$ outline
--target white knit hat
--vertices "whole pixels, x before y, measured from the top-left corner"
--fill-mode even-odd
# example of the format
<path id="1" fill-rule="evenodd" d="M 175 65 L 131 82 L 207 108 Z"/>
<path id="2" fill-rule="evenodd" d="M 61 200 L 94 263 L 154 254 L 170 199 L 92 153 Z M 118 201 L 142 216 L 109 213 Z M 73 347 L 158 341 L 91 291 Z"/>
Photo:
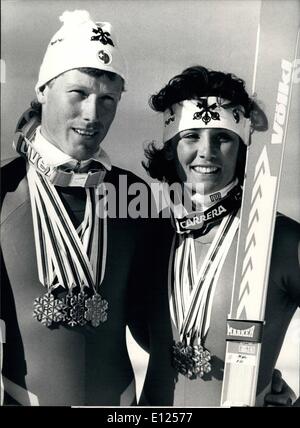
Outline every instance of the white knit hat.
<path id="1" fill-rule="evenodd" d="M 114 32 L 110 23 L 106 22 L 93 22 L 88 12 L 84 10 L 77 10 L 73 11 L 65 11 L 59 19 L 63 24 L 61 28 L 57 31 L 50 41 L 48 46 L 40 69 L 38 81 L 35 88 L 38 89 L 52 79 L 66 71 L 73 69 L 84 67 L 88 67 L 116 73 L 126 80 L 126 64 L 124 59 L 118 48 Z"/>

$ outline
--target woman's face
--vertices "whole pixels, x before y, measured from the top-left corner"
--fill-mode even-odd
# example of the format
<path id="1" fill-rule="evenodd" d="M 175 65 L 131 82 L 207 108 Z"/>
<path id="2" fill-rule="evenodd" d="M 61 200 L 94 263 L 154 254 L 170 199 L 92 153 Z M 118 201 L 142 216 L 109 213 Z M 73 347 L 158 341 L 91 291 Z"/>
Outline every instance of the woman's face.
<path id="1" fill-rule="evenodd" d="M 220 190 L 232 181 L 235 175 L 239 146 L 239 139 L 238 135 L 231 131 L 221 128 L 212 129 L 191 129 L 180 132 L 174 139 L 170 147 L 171 151 L 171 155 L 174 160 L 179 180 L 192 189 L 201 184 L 203 193 L 212 193 Z"/>

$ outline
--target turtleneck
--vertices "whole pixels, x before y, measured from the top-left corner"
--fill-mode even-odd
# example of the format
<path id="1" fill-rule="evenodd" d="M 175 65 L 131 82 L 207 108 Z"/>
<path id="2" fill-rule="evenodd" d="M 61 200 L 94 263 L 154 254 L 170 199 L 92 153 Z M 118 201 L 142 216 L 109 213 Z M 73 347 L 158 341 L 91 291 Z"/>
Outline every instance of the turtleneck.
<path id="1" fill-rule="evenodd" d="M 223 188 L 219 190 L 212 193 L 206 193 L 206 194 L 198 192 L 190 196 L 190 192 L 184 191 L 184 198 L 190 198 L 189 201 L 184 200 L 186 206 L 190 208 L 193 204 L 193 211 L 200 211 L 202 212 L 212 207 L 217 203 L 221 201 L 238 183 L 238 179 L 236 178 L 231 182 Z M 175 218 L 181 218 L 185 216 L 189 213 L 185 206 L 182 204 L 182 200 L 178 199 L 173 206 L 173 211 Z M 191 200 L 193 202 L 188 204 Z M 177 195 L 175 198 L 179 197 Z"/>
<path id="2" fill-rule="evenodd" d="M 214 205 L 226 196 L 229 192 L 231 190 L 238 184 L 238 180 L 237 178 L 231 182 L 223 188 L 215 192 L 211 193 L 203 194 L 199 193 L 199 192 L 192 195 L 191 198 L 196 210 L 203 211 L 213 206 Z"/>

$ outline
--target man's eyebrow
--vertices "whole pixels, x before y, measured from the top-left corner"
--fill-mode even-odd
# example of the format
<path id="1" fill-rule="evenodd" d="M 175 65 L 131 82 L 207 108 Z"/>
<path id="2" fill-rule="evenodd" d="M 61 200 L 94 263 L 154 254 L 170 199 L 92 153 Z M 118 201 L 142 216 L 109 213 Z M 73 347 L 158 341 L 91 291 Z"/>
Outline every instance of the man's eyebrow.
<path id="1" fill-rule="evenodd" d="M 89 87 L 87 85 L 78 83 L 69 83 L 71 84 L 66 84 L 66 87 L 67 89 L 76 87 L 77 88 L 82 88 L 89 89 Z"/>
<path id="2" fill-rule="evenodd" d="M 93 89 L 89 86 L 85 84 L 77 83 L 72 83 L 68 84 L 67 82 L 66 86 L 66 90 L 75 89 L 80 89 L 88 91 L 92 91 Z M 118 95 L 118 90 L 114 89 L 110 89 L 106 91 L 103 90 L 100 95 L 104 96 L 109 95 Z"/>

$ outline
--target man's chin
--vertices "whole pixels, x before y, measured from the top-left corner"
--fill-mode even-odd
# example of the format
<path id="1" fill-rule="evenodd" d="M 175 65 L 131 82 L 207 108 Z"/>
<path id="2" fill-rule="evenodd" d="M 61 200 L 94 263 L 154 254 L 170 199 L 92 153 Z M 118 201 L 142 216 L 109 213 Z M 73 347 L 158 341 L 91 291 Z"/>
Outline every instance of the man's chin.
<path id="1" fill-rule="evenodd" d="M 87 160 L 91 158 L 97 154 L 99 150 L 100 145 L 98 145 L 93 147 L 85 147 L 87 146 L 82 147 L 82 146 L 77 148 L 70 153 L 69 154 L 71 157 L 79 161 L 83 161 Z"/>

